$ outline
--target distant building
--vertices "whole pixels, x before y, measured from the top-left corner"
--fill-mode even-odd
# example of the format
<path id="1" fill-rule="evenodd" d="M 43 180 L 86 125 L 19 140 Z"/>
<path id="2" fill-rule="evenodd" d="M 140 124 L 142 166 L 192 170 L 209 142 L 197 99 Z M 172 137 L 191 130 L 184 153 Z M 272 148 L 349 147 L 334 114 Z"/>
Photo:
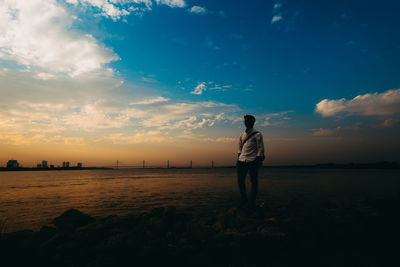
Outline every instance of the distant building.
<path id="1" fill-rule="evenodd" d="M 77 163 L 77 168 L 82 168 L 82 163 Z"/>
<path id="2" fill-rule="evenodd" d="M 69 162 L 63 162 L 63 166 L 61 167 L 65 168 L 69 168 Z"/>
<path id="3" fill-rule="evenodd" d="M 7 163 L 7 168 L 12 168 L 10 169 L 17 168 L 19 167 L 19 164 L 17 160 L 9 160 Z"/>
<path id="4" fill-rule="evenodd" d="M 48 161 L 43 160 L 42 163 L 42 168 L 48 168 Z"/>
<path id="5" fill-rule="evenodd" d="M 56 167 L 54 165 L 50 165 L 50 169 L 54 169 Z"/>
<path id="6" fill-rule="evenodd" d="M 42 168 L 42 164 L 37 164 L 37 168 Z"/>

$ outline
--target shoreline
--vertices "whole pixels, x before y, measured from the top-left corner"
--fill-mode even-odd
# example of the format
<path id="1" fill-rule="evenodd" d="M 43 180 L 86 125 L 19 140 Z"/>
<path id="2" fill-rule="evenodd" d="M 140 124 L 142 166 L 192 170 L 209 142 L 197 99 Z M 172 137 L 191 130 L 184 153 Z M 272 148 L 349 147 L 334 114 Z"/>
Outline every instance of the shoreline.
<path id="1" fill-rule="evenodd" d="M 395 162 L 391 162 L 381 161 L 383 162 L 369 163 L 348 163 L 344 164 L 332 163 L 321 163 L 310 165 L 265 165 L 260 168 L 267 169 L 333 169 L 382 169 L 395 170 L 400 169 L 400 163 Z M 98 166 L 90 167 L 74 167 L 62 168 L 64 167 L 48 168 L 26 167 L 12 168 L 0 167 L 0 171 L 45 171 L 68 170 L 112 170 L 135 169 L 145 169 L 156 170 L 163 169 L 167 170 L 194 169 L 227 169 L 236 168 L 236 166 L 217 166 L 209 167 L 205 166 L 193 167 L 178 167 L 174 166 L 170 167 L 146 167 L 144 168 L 139 166 L 135 167 L 126 167 L 122 166 L 118 167 L 96 167 Z"/>
<path id="2" fill-rule="evenodd" d="M 0 171 L 6 172 L 9 171 L 55 171 L 74 170 L 113 170 L 113 168 L 105 167 L 78 167 L 60 168 L 18 168 L 13 169 L 11 168 L 4 168 L 0 167 Z"/>

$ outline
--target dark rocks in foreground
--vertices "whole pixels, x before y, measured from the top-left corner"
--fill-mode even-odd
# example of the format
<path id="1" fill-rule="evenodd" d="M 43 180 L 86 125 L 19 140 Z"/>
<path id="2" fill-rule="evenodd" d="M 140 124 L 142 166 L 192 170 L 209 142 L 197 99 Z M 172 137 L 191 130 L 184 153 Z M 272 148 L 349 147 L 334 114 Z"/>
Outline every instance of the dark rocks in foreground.
<path id="1" fill-rule="evenodd" d="M 96 221 L 94 218 L 75 209 L 70 209 L 66 211 L 61 215 L 62 216 L 56 217 L 53 221 L 53 223 L 59 231 L 72 231 L 79 227 L 87 225 Z"/>
<path id="2" fill-rule="evenodd" d="M 310 205 L 299 200 L 279 205 L 246 210 L 234 208 L 223 211 L 209 211 L 209 213 L 197 213 L 193 210 L 177 210 L 174 206 L 154 208 L 151 212 L 126 216 L 112 216 L 96 219 L 77 210 L 69 210 L 53 220 L 54 226 L 43 226 L 39 232 L 22 231 L 0 235 L 0 251 L 2 266 L 38 265 L 43 266 L 171 266 L 363 266 L 397 266 L 398 241 L 400 236 L 400 217 L 398 213 L 400 197 L 390 199 L 366 200 L 355 203 L 338 203 L 327 201 Z"/>

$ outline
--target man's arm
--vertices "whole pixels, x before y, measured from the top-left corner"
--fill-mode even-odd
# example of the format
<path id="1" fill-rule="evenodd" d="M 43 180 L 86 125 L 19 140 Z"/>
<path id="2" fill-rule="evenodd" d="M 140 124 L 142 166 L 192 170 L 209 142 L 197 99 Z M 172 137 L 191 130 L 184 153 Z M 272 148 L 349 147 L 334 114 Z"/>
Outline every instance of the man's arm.
<path id="1" fill-rule="evenodd" d="M 243 145 L 242 140 L 242 135 L 240 135 L 239 140 L 238 153 L 237 157 L 238 159 L 241 154 L 242 149 Z"/>
<path id="2" fill-rule="evenodd" d="M 264 147 L 263 138 L 261 133 L 259 133 L 254 137 L 256 138 L 257 150 L 257 156 L 256 156 L 259 160 L 263 161 L 265 159 L 264 152 Z"/>

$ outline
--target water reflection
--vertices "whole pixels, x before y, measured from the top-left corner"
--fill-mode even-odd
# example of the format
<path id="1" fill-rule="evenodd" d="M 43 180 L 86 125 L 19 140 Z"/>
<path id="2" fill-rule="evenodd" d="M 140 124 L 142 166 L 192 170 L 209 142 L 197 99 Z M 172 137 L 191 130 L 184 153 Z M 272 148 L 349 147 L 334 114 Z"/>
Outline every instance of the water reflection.
<path id="1" fill-rule="evenodd" d="M 232 206 L 238 198 L 235 169 L 199 169 L 183 170 L 175 169 L 163 170 L 139 169 L 137 170 L 93 170 L 71 171 L 23 172 L 6 172 L 0 173 L 0 220 L 6 221 L 6 231 L 21 230 L 26 228 L 37 229 L 67 209 L 74 208 L 95 216 L 104 216 L 112 214 L 123 215 L 128 213 L 145 211 L 157 206 L 174 205 L 178 207 L 215 208 L 222 208 Z M 355 197 L 361 194 L 393 194 L 400 192 L 399 171 L 387 170 L 305 170 L 263 169 L 260 174 L 260 201 L 289 200 L 299 196 L 306 197 Z"/>

